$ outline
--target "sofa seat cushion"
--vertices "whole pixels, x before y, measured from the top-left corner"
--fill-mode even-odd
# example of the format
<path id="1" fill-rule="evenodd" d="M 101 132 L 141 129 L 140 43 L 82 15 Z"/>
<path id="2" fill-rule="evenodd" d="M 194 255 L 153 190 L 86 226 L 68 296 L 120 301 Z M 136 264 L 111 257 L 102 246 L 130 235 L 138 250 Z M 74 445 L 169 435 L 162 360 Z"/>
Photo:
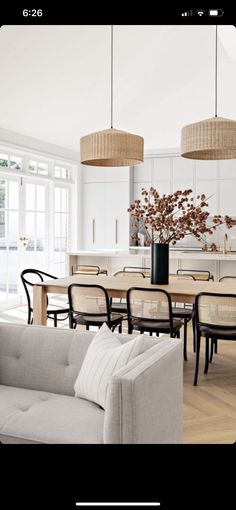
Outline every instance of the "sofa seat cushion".
<path id="1" fill-rule="evenodd" d="M 11 436 L 16 443 L 17 438 L 22 442 L 55 443 L 59 444 L 64 443 L 82 444 L 89 443 L 103 443 L 103 435 L 104 410 L 97 405 L 89 401 L 68 396 L 51 393 L 0 385 L 0 435 L 2 442 L 5 435 L 8 443 Z"/>

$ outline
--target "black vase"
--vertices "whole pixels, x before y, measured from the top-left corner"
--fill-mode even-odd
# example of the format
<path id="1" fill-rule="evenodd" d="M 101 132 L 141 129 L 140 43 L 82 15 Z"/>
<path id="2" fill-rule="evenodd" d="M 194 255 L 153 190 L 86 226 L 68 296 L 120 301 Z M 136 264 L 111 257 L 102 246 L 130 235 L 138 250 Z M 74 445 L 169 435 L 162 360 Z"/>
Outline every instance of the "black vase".
<path id="1" fill-rule="evenodd" d="M 157 243 L 153 243 L 151 247 L 151 284 L 168 284 L 169 280 L 169 244 Z"/>

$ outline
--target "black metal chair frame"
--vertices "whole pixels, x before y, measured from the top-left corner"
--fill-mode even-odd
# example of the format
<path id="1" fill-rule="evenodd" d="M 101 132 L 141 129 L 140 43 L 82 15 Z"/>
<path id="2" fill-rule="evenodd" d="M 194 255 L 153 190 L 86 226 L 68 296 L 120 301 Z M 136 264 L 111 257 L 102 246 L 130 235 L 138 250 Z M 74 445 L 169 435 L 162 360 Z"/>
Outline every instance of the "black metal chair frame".
<path id="1" fill-rule="evenodd" d="M 123 313 L 127 315 L 127 302 L 123 303 L 122 304 L 121 298 L 119 303 L 112 303 L 112 298 L 110 298 L 110 309 L 112 312 Z M 140 275 L 142 275 L 143 278 L 145 278 L 145 276 L 142 272 L 136 271 L 126 271 L 122 270 L 124 271 L 118 271 L 112 275 L 116 277 L 118 274 L 129 273 L 134 273 Z"/>
<path id="2" fill-rule="evenodd" d="M 27 323 L 32 325 L 33 321 L 32 315 L 33 313 L 33 308 L 31 305 L 31 299 L 29 291 L 27 285 L 33 287 L 36 283 L 31 282 L 25 278 L 25 275 L 30 274 L 36 274 L 43 283 L 44 280 L 43 275 L 51 279 L 56 279 L 58 278 L 41 270 L 31 269 L 26 269 L 21 272 L 21 280 L 25 290 L 27 299 L 28 309 L 28 316 Z M 67 319 L 69 315 L 69 309 L 63 309 L 59 308 L 58 310 L 47 310 L 47 317 L 54 321 L 54 327 L 57 327 L 57 322 L 62 321 Z M 61 314 L 67 314 L 67 316 L 62 318 L 57 317 Z M 47 297 L 47 307 L 48 305 L 48 295 Z"/>
<path id="3" fill-rule="evenodd" d="M 133 328 L 132 321 L 138 319 L 139 321 L 141 317 L 136 317 L 131 314 L 130 303 L 130 293 L 133 291 L 139 291 L 147 293 L 148 292 L 152 293 L 152 292 L 164 294 L 167 298 L 168 302 L 169 314 L 169 319 L 159 319 L 157 318 L 153 319 L 142 317 L 141 320 L 145 321 L 150 322 L 150 328 L 140 328 L 139 330 L 142 334 L 144 331 L 148 331 L 150 333 L 154 332 L 158 333 L 157 336 L 161 331 L 156 328 L 152 327 L 152 323 L 163 323 L 165 322 L 171 326 L 169 327 L 170 333 L 171 338 L 180 338 L 180 331 L 179 333 L 180 327 L 175 331 L 176 328 L 173 327 L 173 322 L 172 305 L 171 298 L 168 292 L 164 290 L 160 289 L 146 289 L 137 287 L 133 287 L 127 290 L 127 300 L 128 322 L 128 333 L 132 335 Z"/>
<path id="4" fill-rule="evenodd" d="M 195 329 L 195 339 L 196 353 L 195 370 L 193 386 L 197 386 L 199 365 L 200 348 L 201 340 L 201 336 L 205 337 L 206 341 L 205 352 L 205 364 L 204 371 L 205 375 L 208 372 L 209 364 L 212 360 L 213 354 L 213 349 L 214 341 L 219 339 L 224 340 L 224 339 L 233 340 L 229 338 L 224 338 L 224 331 L 227 337 L 227 331 L 234 329 L 234 326 L 215 325 L 207 323 L 199 322 L 198 301 L 201 296 L 218 297 L 223 297 L 234 298 L 236 301 L 236 294 L 226 294 L 218 293 L 202 292 L 197 295 L 195 299 L 195 311 L 194 315 Z M 208 337 L 207 334 L 201 335 L 201 326 L 207 327 L 211 328 L 211 332 Z M 211 339 L 211 352 L 209 357 L 209 339 Z M 212 329 L 214 332 L 214 327 L 216 330 L 216 337 L 212 333 Z M 220 329 L 222 332 L 222 337 L 218 334 Z M 235 325 L 235 331 L 236 329 L 236 323 Z M 236 340 L 236 334 L 234 340 Z"/>
<path id="5" fill-rule="evenodd" d="M 195 279 L 192 273 L 203 273 L 208 275 L 208 280 L 206 281 L 213 280 L 214 282 L 214 277 L 215 276 L 211 275 L 210 271 L 206 270 L 198 269 L 200 270 L 194 269 L 178 269 L 176 274 L 180 274 L 185 273 L 187 275 L 188 273 L 191 277 L 192 275 L 195 280 L 196 278 Z"/>
<path id="6" fill-rule="evenodd" d="M 185 302 L 183 308 L 183 312 L 179 307 L 179 310 L 173 302 L 172 305 L 172 312 L 173 318 L 179 318 L 183 320 L 184 331 L 184 335 L 183 350 L 184 360 L 187 361 L 187 324 L 192 320 L 193 316 L 194 307 L 192 304 L 192 308 L 187 308 Z M 195 281 L 196 281 L 193 275 L 170 274 L 170 276 L 178 277 L 185 276 L 189 276 L 189 278 Z M 193 339 L 193 346 L 195 352 L 194 338 Z M 177 308 L 177 310 L 175 313 L 175 308 Z"/>
<path id="7" fill-rule="evenodd" d="M 89 325 L 101 327 L 104 321 L 113 332 L 118 325 L 119 329 L 119 333 L 122 333 L 122 321 L 123 317 L 119 316 L 116 320 L 112 320 L 110 308 L 109 303 L 109 297 L 106 289 L 100 285 L 82 284 L 71 284 L 68 288 L 69 312 L 69 326 L 71 329 L 75 328 L 77 324 L 81 324 L 86 325 L 86 330 L 89 330 Z M 73 306 L 72 289 L 76 287 L 79 288 L 97 288 L 103 291 L 105 297 L 107 312 L 106 314 L 102 313 L 89 313 L 79 312 L 74 310 Z M 82 320 L 82 317 L 86 315 L 88 317 L 97 317 L 99 321 L 86 321 Z M 104 317 L 105 314 L 107 317 L 107 321 L 99 320 L 99 317 Z M 79 318 L 81 317 L 81 322 L 80 322 Z"/>

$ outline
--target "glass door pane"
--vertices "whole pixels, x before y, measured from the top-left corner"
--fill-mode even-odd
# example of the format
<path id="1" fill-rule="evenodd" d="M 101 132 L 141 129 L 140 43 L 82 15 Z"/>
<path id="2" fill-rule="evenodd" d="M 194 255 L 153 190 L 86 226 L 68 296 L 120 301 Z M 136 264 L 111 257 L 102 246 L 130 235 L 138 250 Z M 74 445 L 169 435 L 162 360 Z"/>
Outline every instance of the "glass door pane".
<path id="1" fill-rule="evenodd" d="M 25 268 L 33 268 L 41 270 L 48 269 L 48 232 L 47 225 L 48 225 L 46 208 L 48 188 L 46 184 L 41 184 L 29 182 L 25 178 L 25 208 L 23 225 L 24 223 L 24 234 L 27 239 L 27 244 L 24 259 L 24 264 Z"/>
<path id="2" fill-rule="evenodd" d="M 68 245 L 69 217 L 69 193 L 68 189 L 61 187 L 54 187 L 54 261 L 55 275 L 60 276 L 65 276 L 66 266 L 66 253 Z"/>
<path id="3" fill-rule="evenodd" d="M 0 306 L 12 305 L 16 302 L 18 293 L 19 271 L 19 247 L 18 243 L 19 237 L 19 195 L 20 183 L 18 179 L 0 177 Z"/>

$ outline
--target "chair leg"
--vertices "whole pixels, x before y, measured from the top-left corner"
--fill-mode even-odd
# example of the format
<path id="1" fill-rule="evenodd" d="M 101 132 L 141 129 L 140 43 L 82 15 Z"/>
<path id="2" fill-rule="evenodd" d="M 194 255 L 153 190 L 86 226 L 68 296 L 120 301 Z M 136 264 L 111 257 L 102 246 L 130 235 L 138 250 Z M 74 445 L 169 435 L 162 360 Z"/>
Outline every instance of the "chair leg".
<path id="1" fill-rule="evenodd" d="M 198 376 L 199 363 L 200 347 L 200 343 L 201 339 L 200 335 L 195 333 L 195 343 L 196 353 L 195 368 L 195 372 L 193 385 L 196 386 L 197 386 Z"/>
<path id="2" fill-rule="evenodd" d="M 209 362 L 212 363 L 213 356 L 214 350 L 214 339 L 211 339 L 211 344 L 210 355 Z"/>
<path id="3" fill-rule="evenodd" d="M 183 348 L 184 360 L 187 361 L 187 320 L 185 317 L 184 322 L 184 344 Z"/>
<path id="4" fill-rule="evenodd" d="M 192 320 L 193 336 L 193 350 L 194 354 L 196 352 L 195 343 L 195 311 L 193 310 L 192 316 Z"/>
<path id="5" fill-rule="evenodd" d="M 132 334 L 133 330 L 133 329 L 132 325 L 128 322 L 128 334 Z"/>
<path id="6" fill-rule="evenodd" d="M 28 309 L 28 317 L 27 324 L 31 324 L 32 323 L 31 320 L 32 322 L 31 315 L 31 311 L 32 310 Z"/>
<path id="7" fill-rule="evenodd" d="M 73 329 L 73 317 L 72 313 L 69 313 L 69 328 L 72 329 Z"/>
<path id="8" fill-rule="evenodd" d="M 215 352 L 217 355 L 218 351 L 218 342 L 216 338 L 214 343 L 215 345 Z"/>
<path id="9" fill-rule="evenodd" d="M 122 333 L 122 321 L 119 325 L 118 330 L 119 333 Z"/>
<path id="10" fill-rule="evenodd" d="M 204 372 L 206 375 L 208 371 L 209 361 L 209 337 L 206 337 L 205 354 L 205 363 Z"/>
<path id="11" fill-rule="evenodd" d="M 150 331 L 149 334 L 149 336 L 152 336 L 152 331 Z"/>
<path id="12" fill-rule="evenodd" d="M 176 333 L 176 338 L 179 339 L 180 337 L 180 331 L 179 329 Z"/>
<path id="13" fill-rule="evenodd" d="M 86 331 L 90 330 L 89 329 L 89 325 L 87 323 L 86 325 Z"/>
<path id="14" fill-rule="evenodd" d="M 54 314 L 54 327 L 57 327 L 57 316 L 58 315 Z"/>

